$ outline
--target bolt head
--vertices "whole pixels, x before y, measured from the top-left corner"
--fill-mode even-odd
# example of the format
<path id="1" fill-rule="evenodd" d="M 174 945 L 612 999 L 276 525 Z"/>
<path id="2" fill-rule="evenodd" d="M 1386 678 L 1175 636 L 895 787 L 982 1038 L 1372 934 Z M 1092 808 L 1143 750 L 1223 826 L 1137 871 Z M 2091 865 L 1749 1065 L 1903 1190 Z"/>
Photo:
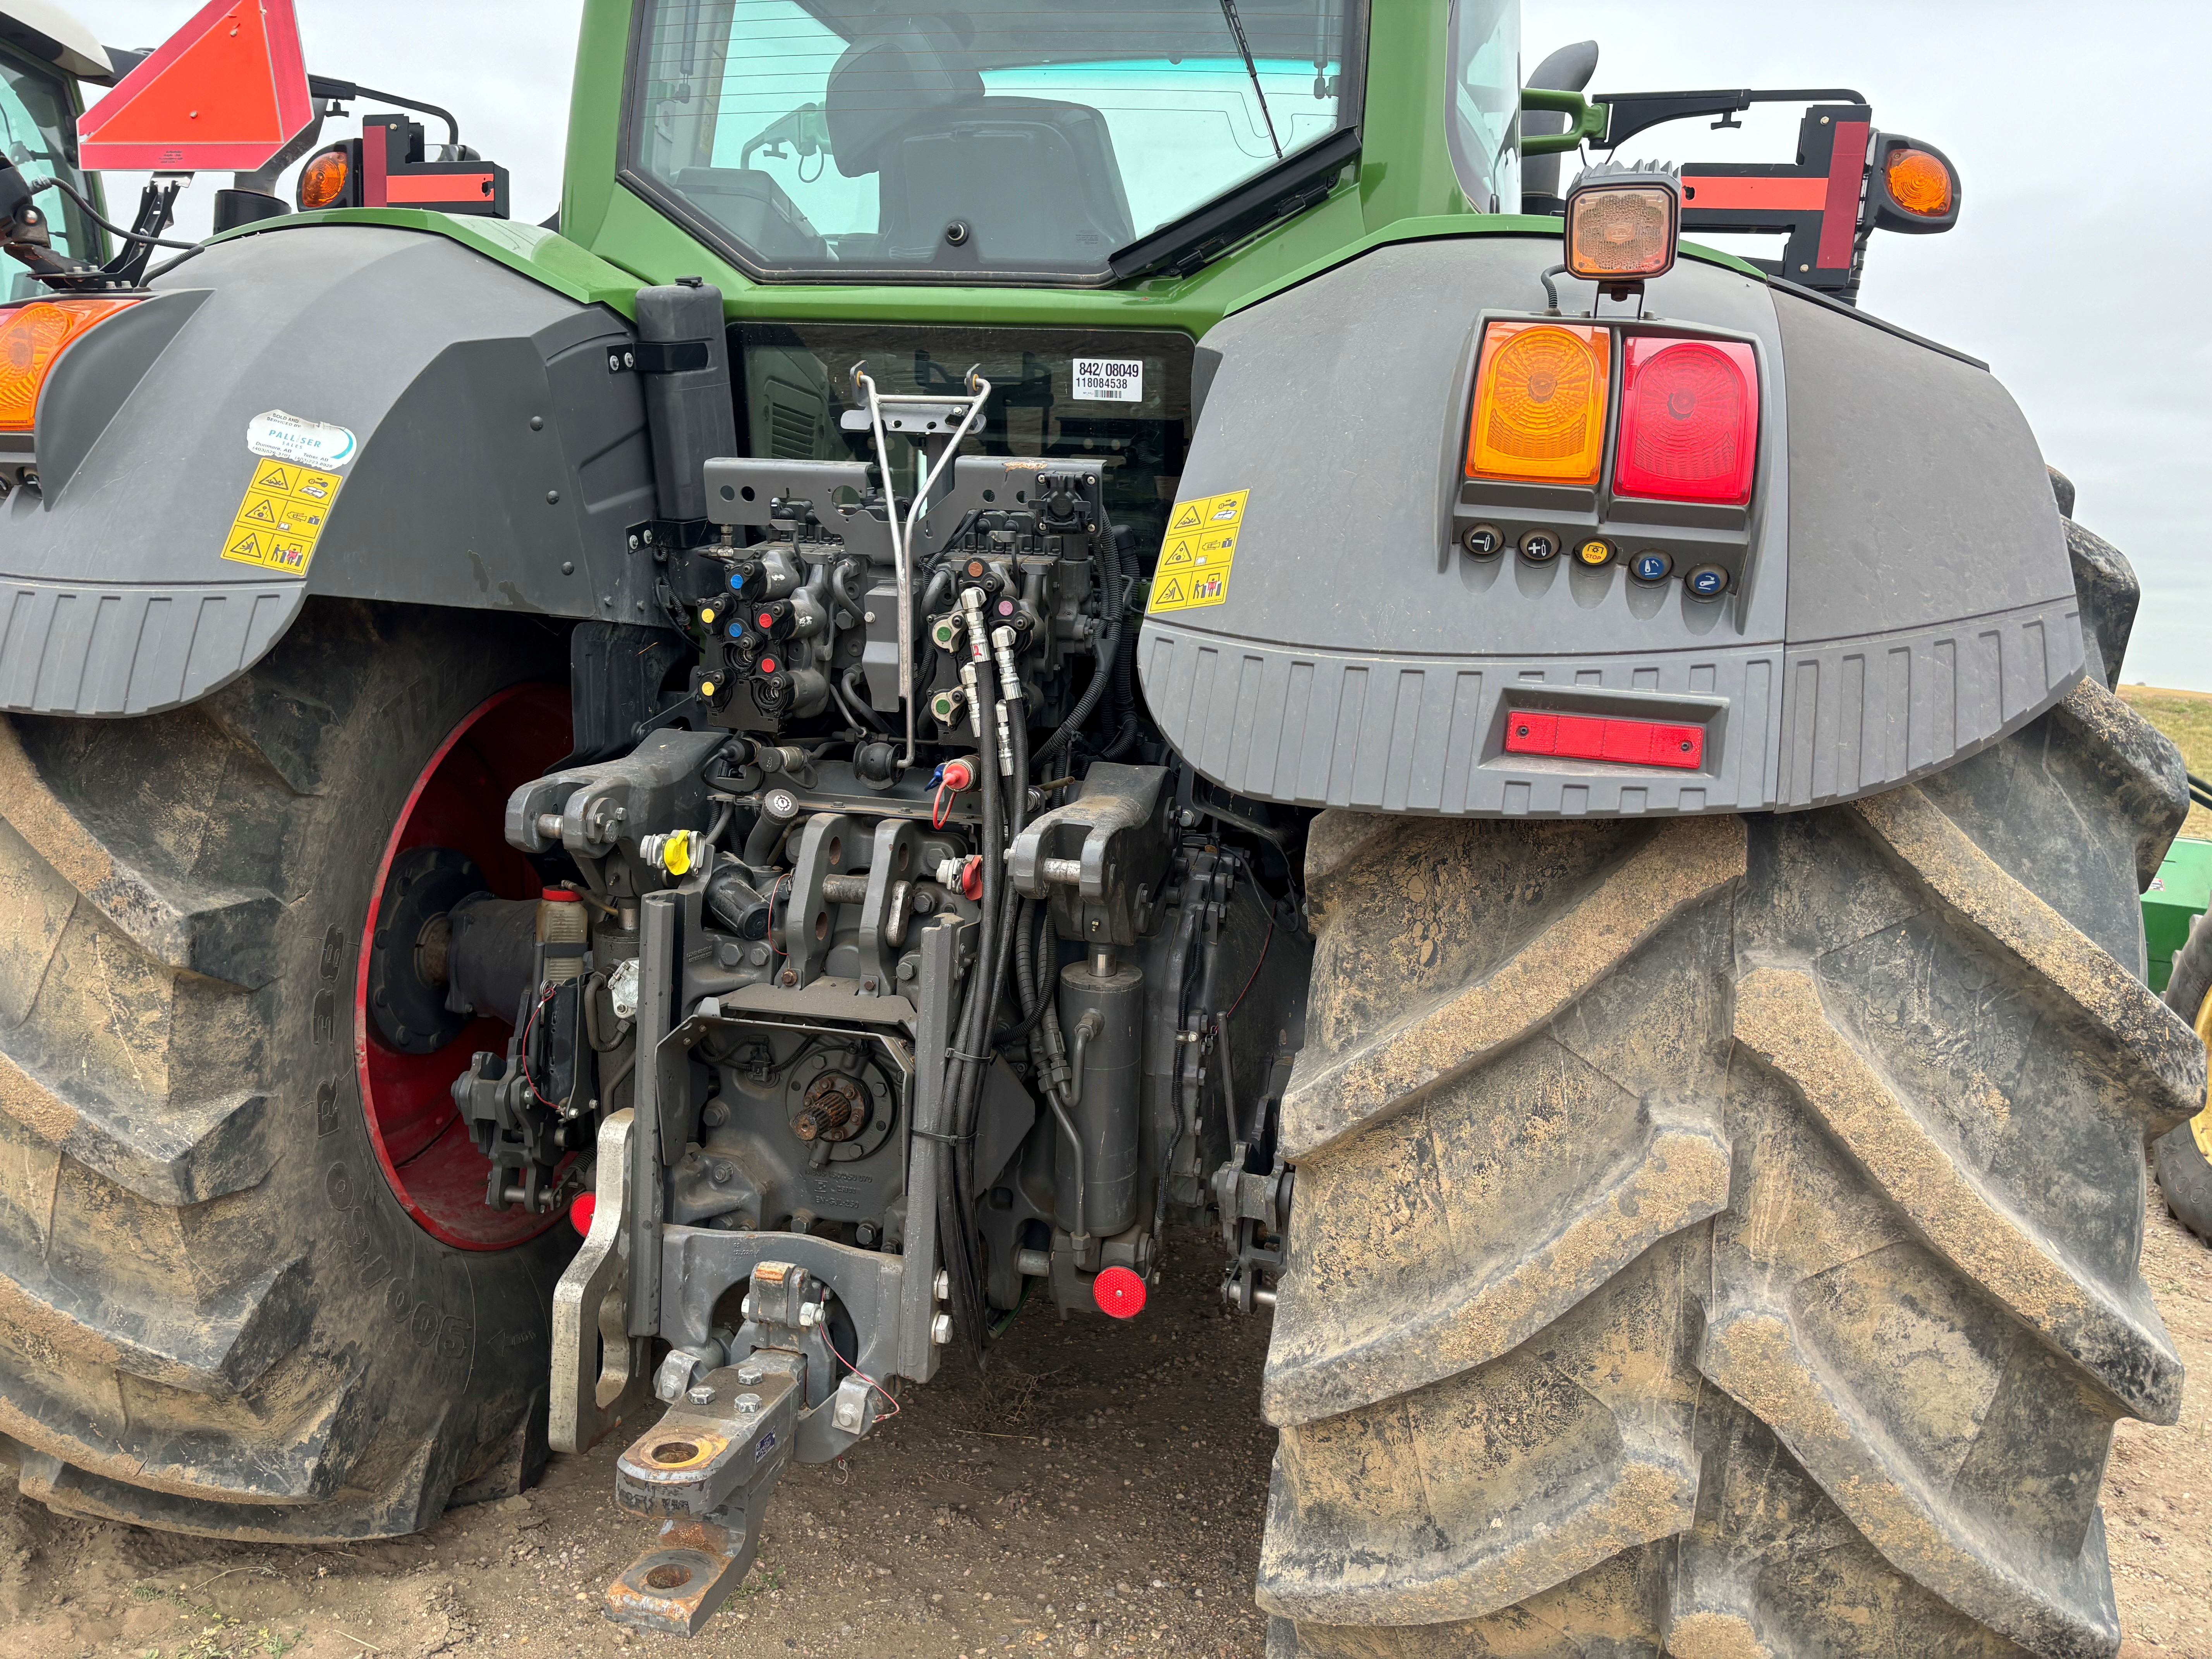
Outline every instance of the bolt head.
<path id="1" fill-rule="evenodd" d="M 946 1346 L 951 1342 L 952 1334 L 952 1321 L 949 1313 L 939 1313 L 932 1321 L 930 1330 L 931 1340 L 934 1346 Z"/>
<path id="2" fill-rule="evenodd" d="M 762 1367 L 754 1364 L 748 1364 L 738 1368 L 737 1377 L 739 1384 L 749 1389 L 758 1386 L 763 1380 L 765 1373 Z"/>
<path id="3" fill-rule="evenodd" d="M 762 1398 L 757 1394 L 748 1392 L 738 1395 L 732 1402 L 738 1413 L 743 1416 L 757 1414 L 762 1407 Z"/>
<path id="4" fill-rule="evenodd" d="M 686 1397 L 694 1405 L 702 1407 L 711 1405 L 716 1398 L 716 1390 L 709 1385 L 701 1384 L 688 1389 Z"/>

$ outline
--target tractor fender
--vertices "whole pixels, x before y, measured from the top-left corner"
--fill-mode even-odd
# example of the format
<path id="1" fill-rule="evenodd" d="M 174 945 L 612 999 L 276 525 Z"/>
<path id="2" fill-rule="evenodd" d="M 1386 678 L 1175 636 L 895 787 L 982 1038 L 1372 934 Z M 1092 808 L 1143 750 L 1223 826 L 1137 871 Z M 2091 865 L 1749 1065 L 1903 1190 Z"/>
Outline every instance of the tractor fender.
<path id="1" fill-rule="evenodd" d="M 575 302 L 443 237 L 378 227 L 309 226 L 213 244 L 130 309 L 97 325 L 59 356 L 42 387 L 30 453 L 8 452 L 0 462 L 34 468 L 37 482 L 0 501 L 0 590 L 9 607 L 0 643 L 0 708 L 25 713 L 137 716 L 191 702 L 243 673 L 283 635 L 311 594 L 577 618 L 630 616 L 651 599 L 650 574 L 633 567 L 629 532 L 653 515 L 653 483 L 640 378 L 625 363 L 635 334 L 611 309 Z M 279 414 L 316 424 L 323 434 L 327 508 L 300 572 L 235 557 L 270 454 L 248 447 L 258 417 Z"/>
<path id="2" fill-rule="evenodd" d="M 1491 236 L 1383 246 L 1233 315 L 1204 337 L 1197 375 L 1207 387 L 1170 526 L 1196 507 L 1237 534 L 1225 579 L 1170 590 L 1170 527 L 1138 658 L 1146 701 L 1170 742 L 1213 781 L 1247 797 L 1304 805 L 1449 815 L 1568 817 L 1801 809 L 1875 792 L 1947 767 L 2025 724 L 2063 696 L 2084 672 L 2084 646 L 2064 536 L 2041 456 L 2022 414 L 1985 366 L 1855 313 L 1734 270 L 1686 260 L 1650 286 L 1644 316 L 1654 327 L 1708 331 L 1753 349 L 1762 420 L 1748 508 L 1638 504 L 1596 490 L 1498 489 L 1465 477 L 1475 364 L 1486 319 L 1545 319 L 1541 272 L 1559 260 L 1558 240 Z M 1528 713 L 1698 731 L 1695 764 L 1649 765 L 1508 750 Z M 1522 526 L 1550 526 L 1570 550 L 1594 533 L 1617 544 L 1609 565 L 1583 568 L 1567 552 L 1540 566 L 1515 551 Z M 1681 568 L 1705 556 L 1733 560 L 1733 584 L 1717 602 L 1691 596 Z M 1625 564 L 1648 544 L 1674 550 L 1675 578 L 1641 584 Z M 1595 287 L 1560 278 L 1562 321 L 1588 324 Z M 1503 554 L 1471 557 L 1460 538 L 1486 519 L 1504 531 Z M 1615 341 L 1612 422 L 1619 422 L 1621 345 Z"/>

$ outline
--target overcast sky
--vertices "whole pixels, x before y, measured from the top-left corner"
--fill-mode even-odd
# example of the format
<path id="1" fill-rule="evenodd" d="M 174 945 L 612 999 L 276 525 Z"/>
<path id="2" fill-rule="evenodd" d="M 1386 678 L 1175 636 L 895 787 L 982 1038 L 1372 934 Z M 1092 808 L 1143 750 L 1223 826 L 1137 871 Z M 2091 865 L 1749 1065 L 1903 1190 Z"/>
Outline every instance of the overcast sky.
<path id="1" fill-rule="evenodd" d="M 1598 92 L 1713 87 L 1853 87 L 1869 97 L 1879 126 L 1926 139 L 1950 155 L 1963 179 L 1961 222 L 1951 234 L 1918 239 L 1879 234 L 1869 257 L 1864 307 L 1986 360 L 2028 413 L 2049 460 L 2075 479 L 2081 519 L 2128 553 L 2143 579 L 2144 601 L 2124 678 L 2212 691 L 2212 562 L 2205 529 L 2212 430 L 2212 330 L 2198 292 L 2212 269 L 2212 162 L 2178 95 L 2173 70 L 2212 61 L 2212 5 L 2201 1 L 1866 0 L 1829 9 L 1757 0 L 1524 0 L 1524 62 L 1531 66 L 1556 46 L 1590 37 L 1601 45 Z M 514 216 L 536 222 L 556 207 L 579 0 L 378 0 L 370 7 L 298 0 L 309 67 L 454 108 L 468 141 L 512 169 Z M 1647 135 L 1629 148 L 1674 161 L 1790 160 L 1797 112 L 1785 109 L 1751 115 L 1739 132 L 1686 121 Z M 72 8 L 112 45 L 153 46 L 191 15 L 195 0 L 73 0 Z M 184 227 L 203 229 L 215 180 L 203 180 Z"/>

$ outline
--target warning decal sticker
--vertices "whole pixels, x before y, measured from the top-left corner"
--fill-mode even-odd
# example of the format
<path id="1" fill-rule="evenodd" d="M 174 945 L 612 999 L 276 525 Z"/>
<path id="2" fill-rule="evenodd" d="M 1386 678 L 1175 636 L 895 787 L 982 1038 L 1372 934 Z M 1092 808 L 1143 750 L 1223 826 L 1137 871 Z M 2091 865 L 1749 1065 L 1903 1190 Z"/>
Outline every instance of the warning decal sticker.
<path id="1" fill-rule="evenodd" d="M 336 473 L 271 457 L 259 460 L 236 514 L 225 536 L 222 558 L 287 574 L 305 575 L 342 480 Z"/>
<path id="2" fill-rule="evenodd" d="M 1249 491 L 1242 490 L 1175 503 L 1152 586 L 1148 613 L 1154 615 L 1220 605 L 1225 599 Z"/>

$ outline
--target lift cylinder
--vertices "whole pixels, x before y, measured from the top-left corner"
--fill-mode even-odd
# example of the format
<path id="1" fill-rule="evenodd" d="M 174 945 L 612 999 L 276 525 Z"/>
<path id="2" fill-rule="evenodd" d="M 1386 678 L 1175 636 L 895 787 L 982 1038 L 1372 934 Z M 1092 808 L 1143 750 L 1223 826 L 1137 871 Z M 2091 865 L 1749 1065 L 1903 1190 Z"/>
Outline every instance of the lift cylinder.
<path id="1" fill-rule="evenodd" d="M 1059 1013 L 1073 1068 L 1079 1049 L 1081 1067 L 1072 1077 L 1071 1091 L 1077 1094 L 1070 1113 L 1085 1143 L 1084 1230 L 1096 1238 L 1125 1231 L 1137 1219 L 1143 973 L 1125 963 L 1100 976 L 1089 958 L 1067 965 L 1060 974 Z M 1074 1159 L 1064 1133 L 1056 1138 L 1056 1223 L 1062 1230 L 1073 1231 L 1076 1218 Z"/>

